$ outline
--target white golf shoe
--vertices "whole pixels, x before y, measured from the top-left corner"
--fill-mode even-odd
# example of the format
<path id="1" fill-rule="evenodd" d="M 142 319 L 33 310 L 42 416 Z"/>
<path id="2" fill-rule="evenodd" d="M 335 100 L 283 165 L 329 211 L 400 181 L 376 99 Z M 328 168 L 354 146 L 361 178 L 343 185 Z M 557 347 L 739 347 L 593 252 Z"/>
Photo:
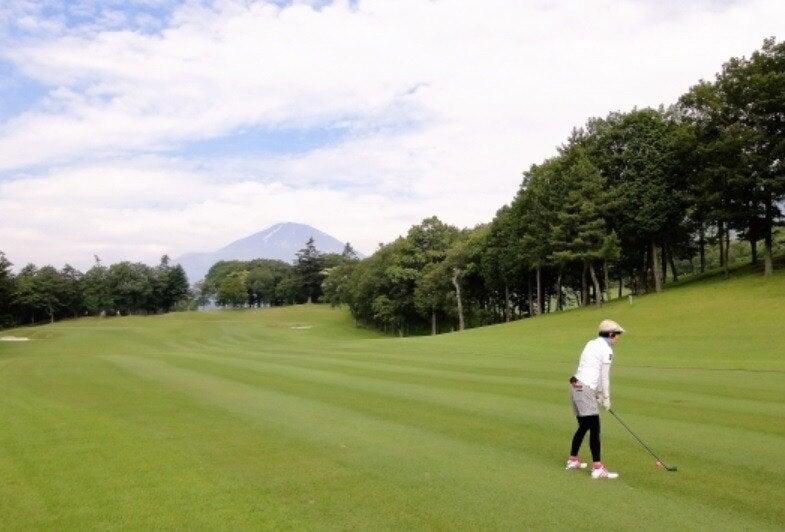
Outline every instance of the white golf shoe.
<path id="1" fill-rule="evenodd" d="M 605 466 L 600 466 L 602 467 L 592 469 L 591 476 L 592 479 L 615 479 L 619 477 L 619 474 L 615 472 L 609 472 Z"/>
<path id="2" fill-rule="evenodd" d="M 588 464 L 584 462 L 580 462 L 580 460 L 571 458 L 567 460 L 565 470 L 581 469 L 585 469 Z"/>

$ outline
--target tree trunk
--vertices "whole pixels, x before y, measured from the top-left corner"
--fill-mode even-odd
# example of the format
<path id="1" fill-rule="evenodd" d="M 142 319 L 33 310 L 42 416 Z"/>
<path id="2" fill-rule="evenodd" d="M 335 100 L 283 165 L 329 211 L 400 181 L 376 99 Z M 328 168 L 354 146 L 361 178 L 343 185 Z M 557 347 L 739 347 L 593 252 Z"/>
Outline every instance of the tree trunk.
<path id="1" fill-rule="evenodd" d="M 620 268 L 619 272 L 618 281 L 618 297 L 620 300 L 623 296 L 623 276 Z"/>
<path id="2" fill-rule="evenodd" d="M 510 310 L 511 304 L 510 300 L 509 287 L 505 284 L 505 308 L 504 310 L 505 322 L 511 322 Z"/>
<path id="3" fill-rule="evenodd" d="M 536 270 L 536 289 L 537 293 L 536 300 L 536 314 L 541 315 L 544 309 L 543 300 L 543 295 L 541 279 L 541 267 L 538 266 Z"/>
<path id="4" fill-rule="evenodd" d="M 665 285 L 667 281 L 667 258 L 669 254 L 667 250 L 667 245 L 663 244 L 661 248 L 661 274 L 662 284 Z"/>
<path id="5" fill-rule="evenodd" d="M 532 317 L 534 316 L 534 306 L 532 296 L 532 289 L 531 276 L 530 272 L 527 272 L 527 298 L 529 309 L 529 316 Z"/>
<path id="6" fill-rule="evenodd" d="M 729 261 L 730 241 L 730 228 L 727 224 L 725 231 L 725 254 L 726 276 L 728 275 L 729 265 L 730 265 Z"/>
<path id="7" fill-rule="evenodd" d="M 757 264 L 758 260 L 757 247 L 757 241 L 756 236 L 750 236 L 749 240 L 750 244 L 751 256 L 751 264 Z"/>
<path id="8" fill-rule="evenodd" d="M 675 264 L 674 254 L 672 253 L 668 253 L 668 257 L 672 274 L 672 277 L 674 282 L 678 281 L 678 275 L 677 270 Z"/>
<path id="9" fill-rule="evenodd" d="M 700 227 L 699 238 L 700 265 L 700 272 L 701 274 L 705 272 L 705 248 L 706 244 L 705 239 L 705 231 L 702 223 Z"/>
<path id="10" fill-rule="evenodd" d="M 581 288 L 581 306 L 588 306 L 588 294 L 587 271 L 587 267 L 584 261 L 582 272 L 582 276 L 581 281 L 582 281 Z"/>
<path id="11" fill-rule="evenodd" d="M 595 303 L 598 307 L 602 307 L 602 293 L 600 289 L 600 285 L 595 271 L 591 262 L 588 262 L 588 266 L 594 288 L 595 299 Z"/>
<path id="12" fill-rule="evenodd" d="M 639 287 L 637 287 L 636 294 L 646 292 L 649 290 L 649 278 L 648 274 L 649 266 L 650 255 L 651 255 L 649 246 L 644 248 L 643 257 L 643 262 L 639 277 Z"/>
<path id="13" fill-rule="evenodd" d="M 772 250 L 772 237 L 773 215 L 773 208 L 771 196 L 772 195 L 768 194 L 765 210 L 764 244 L 764 275 L 769 277 L 773 273 Z"/>
<path id="14" fill-rule="evenodd" d="M 651 252 L 652 274 L 653 274 L 655 291 L 658 293 L 662 291 L 662 278 L 660 270 L 660 259 L 659 254 L 660 250 L 658 246 L 652 241 L 651 248 Z"/>
<path id="15" fill-rule="evenodd" d="M 462 272 L 458 268 L 454 268 L 453 271 L 452 281 L 455 288 L 456 294 L 457 306 L 459 325 L 459 330 L 463 331 L 465 327 L 461 294 L 460 284 L 458 280 Z"/>
<path id="16" fill-rule="evenodd" d="M 605 297 L 606 301 L 610 301 L 611 297 L 610 296 L 610 286 L 609 271 L 608 262 L 606 258 L 603 262 L 603 271 L 604 279 Z"/>
<path id="17" fill-rule="evenodd" d="M 431 334 L 436 336 L 437 332 L 437 327 L 436 314 L 435 310 L 432 310 L 431 319 Z"/>
<path id="18" fill-rule="evenodd" d="M 561 311 L 563 307 L 562 302 L 562 272 L 560 268 L 557 275 L 556 292 L 556 305 L 557 311 Z"/>

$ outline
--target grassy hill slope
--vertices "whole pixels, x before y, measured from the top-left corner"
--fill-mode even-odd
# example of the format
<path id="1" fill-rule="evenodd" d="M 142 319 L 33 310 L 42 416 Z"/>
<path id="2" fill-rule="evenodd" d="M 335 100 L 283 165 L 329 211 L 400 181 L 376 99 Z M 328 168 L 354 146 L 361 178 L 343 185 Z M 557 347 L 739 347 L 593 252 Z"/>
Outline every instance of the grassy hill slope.
<path id="1" fill-rule="evenodd" d="M 769 278 L 747 276 L 694 283 L 632 301 L 431 338 L 386 338 L 354 326 L 346 311 L 319 306 L 72 321 L 2 333 L 33 338 L 25 343 L 0 343 L 0 514 L 14 527 L 96 527 L 457 528 L 782 528 L 785 524 L 785 474 L 780 462 L 785 450 L 785 311 L 785 273 Z M 623 476 L 614 482 L 591 481 L 587 473 L 562 470 L 574 424 L 567 397 L 567 382 L 583 345 L 603 317 L 615 318 L 629 330 L 617 347 L 612 377 L 614 409 L 665 459 L 679 466 L 678 474 L 663 473 L 611 417 L 603 416 L 604 460 Z"/>

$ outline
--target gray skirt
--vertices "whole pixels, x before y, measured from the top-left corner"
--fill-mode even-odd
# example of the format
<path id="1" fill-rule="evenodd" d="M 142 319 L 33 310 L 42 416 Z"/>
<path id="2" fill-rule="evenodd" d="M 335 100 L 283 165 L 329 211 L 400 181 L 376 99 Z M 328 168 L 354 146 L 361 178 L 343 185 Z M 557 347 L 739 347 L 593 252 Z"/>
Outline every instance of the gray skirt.
<path id="1" fill-rule="evenodd" d="M 596 392 L 589 387 L 582 384 L 578 386 L 574 386 L 570 385 L 571 393 L 571 402 L 575 416 L 582 416 L 599 415 L 599 409 L 598 402 L 596 398 Z"/>

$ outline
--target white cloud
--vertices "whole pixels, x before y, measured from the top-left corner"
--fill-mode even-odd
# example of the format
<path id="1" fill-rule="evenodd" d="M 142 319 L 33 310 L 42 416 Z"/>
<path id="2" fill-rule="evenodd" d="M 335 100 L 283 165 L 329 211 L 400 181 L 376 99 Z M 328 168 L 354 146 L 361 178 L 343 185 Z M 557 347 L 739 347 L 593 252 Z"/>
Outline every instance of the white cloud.
<path id="1" fill-rule="evenodd" d="M 77 168 L 55 169 L 50 173 L 0 183 L 0 210 L 3 214 L 0 236 L 4 251 L 21 267 L 21 261 L 61 264 L 67 261 L 81 267 L 88 267 L 96 253 L 109 262 L 127 259 L 155 262 L 164 252 L 174 256 L 188 251 L 217 249 L 233 238 L 242 236 L 275 222 L 292 220 L 311 224 L 339 237 L 350 234 L 374 248 L 378 234 L 392 234 L 413 219 L 423 215 L 420 205 L 400 206 L 394 198 L 370 191 L 334 190 L 318 185 L 300 189 L 278 182 L 263 182 L 241 178 L 229 182 L 216 180 L 212 176 L 161 160 L 152 160 L 130 167 L 114 162 Z"/>
<path id="2" fill-rule="evenodd" d="M 276 221 L 306 221 L 372 252 L 378 240 L 389 240 L 426 215 L 437 214 L 462 226 L 489 220 L 497 208 L 513 196 L 523 169 L 549 155 L 575 125 L 612 110 L 671 102 L 701 77 L 711 77 L 730 56 L 750 53 L 768 36 L 785 30 L 785 3 L 778 0 L 685 3 L 595 0 L 583 2 L 510 2 L 506 0 L 362 0 L 354 5 L 344 0 L 316 11 L 303 1 L 284 9 L 265 2 L 220 0 L 208 5 L 191 1 L 177 9 L 162 32 L 148 33 L 112 29 L 124 22 L 120 14 L 107 10 L 89 26 L 69 29 L 34 12 L 25 23 L 32 28 L 50 28 L 31 40 L 5 43 L 2 53 L 26 75 L 53 88 L 40 107 L 0 124 L 0 170 L 13 175 L 12 181 L 0 182 L 0 243 L 13 259 L 62 263 L 103 250 L 113 258 L 155 259 L 155 254 L 214 248 Z M 353 135 L 345 141 L 300 155 L 232 160 L 176 160 L 164 154 L 183 143 L 227 135 L 242 127 L 322 127 L 348 122 Z M 33 166 L 46 169 L 28 177 Z"/>

